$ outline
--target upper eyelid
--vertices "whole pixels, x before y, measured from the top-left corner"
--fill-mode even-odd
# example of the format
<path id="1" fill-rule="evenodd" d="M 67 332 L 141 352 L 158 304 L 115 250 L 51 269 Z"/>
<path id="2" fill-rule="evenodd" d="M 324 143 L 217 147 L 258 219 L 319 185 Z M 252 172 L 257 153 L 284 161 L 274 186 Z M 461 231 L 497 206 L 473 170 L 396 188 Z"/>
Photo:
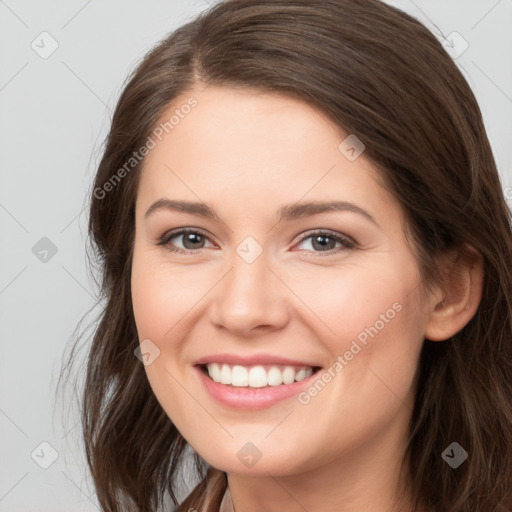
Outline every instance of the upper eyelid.
<path id="1" fill-rule="evenodd" d="M 189 233 L 197 233 L 205 237 L 206 238 L 210 239 L 213 237 L 210 235 L 205 231 L 199 228 L 192 228 L 194 227 L 189 228 L 185 227 L 186 228 L 178 228 L 174 230 L 171 230 L 163 234 L 161 238 L 171 238 L 178 235 L 183 235 Z"/>

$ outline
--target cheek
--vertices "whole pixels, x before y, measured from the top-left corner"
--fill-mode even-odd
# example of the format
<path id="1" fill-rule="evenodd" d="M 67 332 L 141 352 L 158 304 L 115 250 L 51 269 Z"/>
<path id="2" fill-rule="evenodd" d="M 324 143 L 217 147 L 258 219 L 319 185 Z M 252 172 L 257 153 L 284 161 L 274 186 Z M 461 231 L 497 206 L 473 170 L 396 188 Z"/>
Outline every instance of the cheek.
<path id="1" fill-rule="evenodd" d="M 423 314 L 418 305 L 418 284 L 421 279 L 413 260 L 404 259 L 395 263 L 382 258 L 381 265 L 372 267 L 344 269 L 336 280 L 332 279 L 326 280 L 327 285 L 323 287 L 324 294 L 320 294 L 317 287 L 311 286 L 308 298 L 316 315 L 321 321 L 319 331 L 326 333 L 320 340 L 330 354 L 326 387 L 331 389 L 327 392 L 322 391 L 323 399 L 316 400 L 316 390 L 311 390 L 311 395 L 303 395 L 303 403 L 315 401 L 318 407 L 324 399 L 332 403 L 332 410 L 338 410 L 342 416 L 360 408 L 359 401 L 364 400 L 367 405 L 365 409 L 386 416 L 386 406 L 389 412 L 410 394 L 423 340 Z M 318 388 L 323 390 L 323 384 L 319 383 Z M 306 295 L 306 287 L 301 292 Z"/>
<path id="2" fill-rule="evenodd" d="M 293 284 L 295 293 L 302 303 L 296 311 L 303 311 L 301 322 L 316 326 L 317 335 L 333 356 L 341 354 L 350 349 L 354 340 L 368 352 L 372 351 L 371 342 L 383 339 L 387 339 L 387 351 L 392 350 L 407 342 L 409 333 L 414 339 L 418 332 L 418 323 L 420 319 L 420 312 L 415 305 L 417 298 L 414 289 L 420 278 L 413 261 L 406 259 L 396 262 L 382 258 L 377 265 L 348 265 L 340 268 L 322 269 L 302 275 L 298 272 L 288 278 Z"/>
<path id="3" fill-rule="evenodd" d="M 401 289 L 395 281 L 393 286 L 385 287 L 380 294 L 370 294 L 370 300 L 364 301 L 350 300 L 350 295 L 343 295 L 345 310 L 338 310 L 338 321 L 334 325 L 337 335 L 323 338 L 323 342 L 334 356 L 323 376 L 312 382 L 311 386 L 298 396 L 300 414 L 295 415 L 297 432 L 311 432 L 312 447 L 315 463 L 321 464 L 336 457 L 342 452 L 377 437 L 398 415 L 403 416 L 412 410 L 414 394 L 413 384 L 423 339 L 421 329 L 420 312 L 408 287 Z M 312 427 L 310 418 L 319 418 Z"/>
<path id="4" fill-rule="evenodd" d="M 158 261 L 146 254 L 139 256 L 135 253 L 132 269 L 131 290 L 135 321 L 140 338 L 154 338 L 156 343 L 165 338 L 167 333 L 173 330 L 178 323 L 187 313 L 205 292 L 199 284 L 202 280 L 194 273 L 194 280 L 190 279 L 191 273 L 184 269 L 177 268 Z"/>
<path id="5" fill-rule="evenodd" d="M 150 364 L 145 365 L 146 375 L 156 398 L 171 420 L 184 432 L 188 432 L 188 426 L 194 420 L 186 413 L 187 397 L 178 383 L 184 381 L 178 371 L 181 344 L 179 340 L 186 338 L 186 322 L 180 322 L 194 303 L 194 285 L 186 286 L 184 274 L 176 269 L 171 269 L 144 251 L 138 251 L 136 246 L 133 260 L 131 282 L 132 299 L 135 322 L 140 342 L 151 340 L 150 351 L 153 357 Z M 171 338 L 179 341 L 175 343 L 168 343 Z"/>
<path id="6" fill-rule="evenodd" d="M 140 341 L 145 338 L 149 338 L 156 341 L 160 336 L 157 334 L 165 327 L 162 325 L 162 311 L 168 308 L 169 304 L 166 303 L 172 295 L 168 293 L 163 293 L 166 287 L 164 282 L 155 279 L 155 275 L 147 271 L 147 267 L 134 263 L 132 270 L 132 279 L 131 286 L 133 307 L 135 320 Z"/>

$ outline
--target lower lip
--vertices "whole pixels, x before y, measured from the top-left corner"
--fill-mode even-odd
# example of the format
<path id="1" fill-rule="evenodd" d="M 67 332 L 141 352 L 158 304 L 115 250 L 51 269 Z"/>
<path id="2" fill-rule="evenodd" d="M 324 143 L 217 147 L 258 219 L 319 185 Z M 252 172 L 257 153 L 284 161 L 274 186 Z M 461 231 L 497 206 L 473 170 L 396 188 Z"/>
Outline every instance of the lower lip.
<path id="1" fill-rule="evenodd" d="M 216 382 L 207 375 L 206 375 L 201 367 L 195 365 L 194 369 L 198 372 L 199 377 L 207 391 L 220 403 L 234 409 L 249 410 L 255 410 L 269 407 L 283 400 L 297 395 L 303 388 L 308 386 L 312 380 L 317 377 L 318 371 L 303 380 L 289 384 L 282 384 L 278 386 L 268 386 L 259 388 L 241 387 L 234 387 L 230 385 L 226 385 Z"/>

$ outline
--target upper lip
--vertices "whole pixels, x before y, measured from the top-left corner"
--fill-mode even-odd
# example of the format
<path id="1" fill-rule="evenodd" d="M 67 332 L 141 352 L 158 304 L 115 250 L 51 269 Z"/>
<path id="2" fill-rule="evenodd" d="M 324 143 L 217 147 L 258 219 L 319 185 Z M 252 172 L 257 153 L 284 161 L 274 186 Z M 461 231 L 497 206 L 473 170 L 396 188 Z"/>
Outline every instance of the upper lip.
<path id="1" fill-rule="evenodd" d="M 300 366 L 317 368 L 319 365 L 312 363 L 269 354 L 257 354 L 249 356 L 243 356 L 232 354 L 214 354 L 202 357 L 193 362 L 193 365 L 203 365 L 211 363 L 224 363 L 232 365 L 252 366 L 261 365 L 277 365 Z"/>

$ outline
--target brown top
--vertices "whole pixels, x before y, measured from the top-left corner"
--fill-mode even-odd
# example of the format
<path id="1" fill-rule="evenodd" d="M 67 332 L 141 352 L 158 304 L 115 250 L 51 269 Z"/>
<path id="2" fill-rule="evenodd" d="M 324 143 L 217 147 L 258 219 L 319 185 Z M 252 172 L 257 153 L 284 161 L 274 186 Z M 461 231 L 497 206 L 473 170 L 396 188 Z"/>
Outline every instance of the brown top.
<path id="1" fill-rule="evenodd" d="M 227 487 L 220 505 L 219 512 L 235 512 L 230 492 L 229 487 Z"/>
<path id="2" fill-rule="evenodd" d="M 235 512 L 230 492 L 227 483 L 227 474 L 217 469 L 210 466 L 204 478 L 193 490 L 174 512 L 179 511 L 188 512 L 193 509 L 196 512 Z"/>

